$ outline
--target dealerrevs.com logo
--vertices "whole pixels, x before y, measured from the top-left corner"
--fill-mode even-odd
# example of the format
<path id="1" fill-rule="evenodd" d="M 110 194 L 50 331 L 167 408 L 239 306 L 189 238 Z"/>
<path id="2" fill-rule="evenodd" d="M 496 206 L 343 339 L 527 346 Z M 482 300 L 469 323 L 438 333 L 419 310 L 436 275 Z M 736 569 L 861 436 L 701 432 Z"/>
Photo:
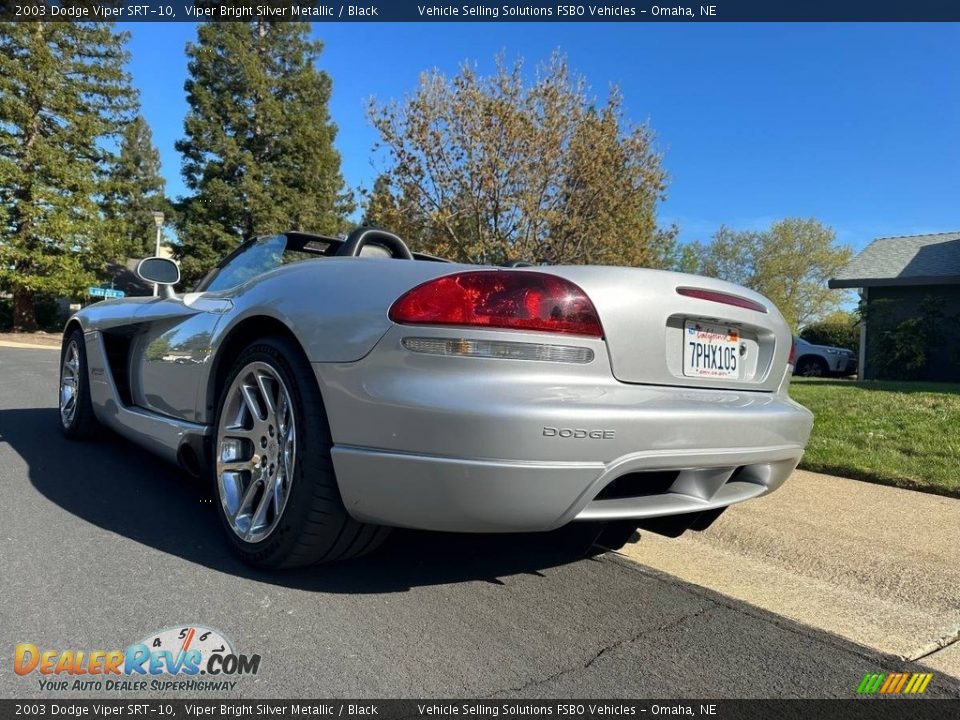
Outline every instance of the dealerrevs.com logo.
<path id="1" fill-rule="evenodd" d="M 257 654 L 248 655 L 236 653 L 232 642 L 218 631 L 196 625 L 187 625 L 165 629 L 154 633 L 122 650 L 41 649 L 34 643 L 19 643 L 14 651 L 14 672 L 22 677 L 36 675 L 41 691 L 231 691 L 237 685 L 237 676 L 254 675 L 259 671 L 261 657 Z"/>

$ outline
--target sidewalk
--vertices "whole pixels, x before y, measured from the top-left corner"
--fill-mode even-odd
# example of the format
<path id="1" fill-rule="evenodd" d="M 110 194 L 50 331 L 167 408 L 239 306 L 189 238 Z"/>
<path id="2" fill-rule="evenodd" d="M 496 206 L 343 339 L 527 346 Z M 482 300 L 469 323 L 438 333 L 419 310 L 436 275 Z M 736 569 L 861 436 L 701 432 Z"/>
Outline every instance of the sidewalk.
<path id="1" fill-rule="evenodd" d="M 60 334 L 56 333 L 0 333 L 0 347 L 14 347 L 34 349 L 60 349 L 62 339 Z"/>
<path id="2" fill-rule="evenodd" d="M 673 540 L 644 532 L 639 542 L 626 546 L 619 552 L 641 564 L 867 646 L 908 659 L 919 659 L 932 669 L 960 678 L 960 593 L 960 500 L 807 472 L 797 471 L 778 492 L 729 509 L 709 530 Z"/>

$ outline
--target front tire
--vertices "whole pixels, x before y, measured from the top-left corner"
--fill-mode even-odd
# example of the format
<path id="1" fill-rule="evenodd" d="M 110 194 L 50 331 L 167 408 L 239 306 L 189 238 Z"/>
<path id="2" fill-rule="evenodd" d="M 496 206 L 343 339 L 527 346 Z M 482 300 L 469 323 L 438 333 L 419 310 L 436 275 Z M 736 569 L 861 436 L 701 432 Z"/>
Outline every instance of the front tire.
<path id="1" fill-rule="evenodd" d="M 84 335 L 80 329 L 76 328 L 66 335 L 62 344 L 58 404 L 62 431 L 65 437 L 72 440 L 87 440 L 95 438 L 99 433 L 101 426 L 95 416 L 90 395 L 89 377 Z"/>
<path id="2" fill-rule="evenodd" d="M 390 530 L 354 521 L 345 510 L 336 481 L 330 453 L 332 440 L 320 392 L 310 366 L 299 347 L 287 338 L 273 337 L 253 343 L 241 353 L 219 393 L 213 468 L 218 512 L 233 551 L 244 563 L 263 568 L 295 567 L 355 557 L 377 548 Z"/>

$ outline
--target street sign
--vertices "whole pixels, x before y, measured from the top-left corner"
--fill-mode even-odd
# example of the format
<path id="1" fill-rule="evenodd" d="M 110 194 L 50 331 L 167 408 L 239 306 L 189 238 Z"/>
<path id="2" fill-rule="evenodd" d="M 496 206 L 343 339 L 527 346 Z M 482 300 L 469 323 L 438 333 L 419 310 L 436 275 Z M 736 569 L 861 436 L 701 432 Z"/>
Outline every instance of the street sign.
<path id="1" fill-rule="evenodd" d="M 123 291 L 109 288 L 95 287 L 90 287 L 88 290 L 88 295 L 92 297 L 115 298 L 122 298 L 126 295 Z"/>

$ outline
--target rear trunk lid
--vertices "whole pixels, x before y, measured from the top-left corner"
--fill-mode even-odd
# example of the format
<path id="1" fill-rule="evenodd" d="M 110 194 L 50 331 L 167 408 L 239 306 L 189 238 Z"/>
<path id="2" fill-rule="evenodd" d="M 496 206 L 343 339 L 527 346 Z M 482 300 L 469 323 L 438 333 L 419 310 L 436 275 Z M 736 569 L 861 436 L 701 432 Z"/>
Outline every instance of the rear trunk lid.
<path id="1" fill-rule="evenodd" d="M 625 383 L 765 391 L 776 391 L 782 380 L 792 344 L 791 331 L 779 312 L 770 301 L 755 292 L 727 282 L 686 274 L 634 268 L 557 266 L 535 269 L 557 274 L 572 281 L 582 288 L 593 302 L 602 323 L 614 377 Z M 759 303 L 767 312 L 682 294 L 677 289 L 701 289 Z"/>

